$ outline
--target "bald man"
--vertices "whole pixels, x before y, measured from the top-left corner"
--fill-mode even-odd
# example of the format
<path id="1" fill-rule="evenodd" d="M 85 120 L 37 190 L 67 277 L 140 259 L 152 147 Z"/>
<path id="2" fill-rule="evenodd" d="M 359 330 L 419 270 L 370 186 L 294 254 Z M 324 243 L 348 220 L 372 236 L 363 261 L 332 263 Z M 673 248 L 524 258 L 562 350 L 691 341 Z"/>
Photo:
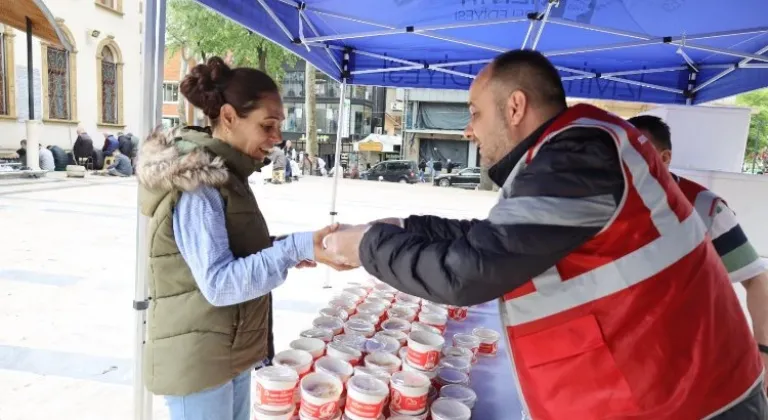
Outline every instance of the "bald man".
<path id="1" fill-rule="evenodd" d="M 345 229 L 326 238 L 327 247 L 349 266 L 362 265 L 368 273 L 400 290 L 435 302 L 464 306 L 499 299 L 507 346 L 512 354 L 516 383 L 496 391 L 495 398 L 513 397 L 517 387 L 521 403 L 534 420 L 627 419 L 640 420 L 677 419 L 755 420 L 768 418 L 768 408 L 762 388 L 762 366 L 755 342 L 716 251 L 706 238 L 704 226 L 648 142 L 625 120 L 589 105 L 566 106 L 565 93 L 556 68 L 536 51 L 518 50 L 500 55 L 477 76 L 470 90 L 470 121 L 464 134 L 478 144 L 483 164 L 490 166 L 489 175 L 501 189 L 501 196 L 485 220 L 453 220 L 430 216 L 414 216 Z"/>

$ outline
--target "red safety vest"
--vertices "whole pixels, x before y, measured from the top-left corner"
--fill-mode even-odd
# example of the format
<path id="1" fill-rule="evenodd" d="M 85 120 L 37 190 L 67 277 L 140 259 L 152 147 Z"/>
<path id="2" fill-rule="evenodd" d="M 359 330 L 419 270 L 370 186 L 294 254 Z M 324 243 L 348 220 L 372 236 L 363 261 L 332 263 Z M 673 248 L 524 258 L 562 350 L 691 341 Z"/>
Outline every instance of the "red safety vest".
<path id="1" fill-rule="evenodd" d="M 704 222 L 707 230 L 711 227 L 715 213 L 716 206 L 718 202 L 722 202 L 723 204 L 728 205 L 725 201 L 713 192 L 709 190 L 705 187 L 695 182 L 682 177 L 677 176 L 677 185 L 683 193 L 686 198 L 692 205 Z"/>
<path id="2" fill-rule="evenodd" d="M 636 129 L 618 117 L 588 105 L 576 105 L 557 118 L 524 158 L 529 164 L 543 144 L 562 131 L 576 127 L 594 127 L 606 131 L 614 139 L 623 166 L 625 193 L 612 219 L 600 233 L 545 272 L 501 298 L 502 315 L 524 405 L 534 420 L 600 420 L 604 419 L 681 420 L 711 418 L 739 402 L 759 381 L 763 370 L 756 345 L 725 270 L 700 221 L 647 140 Z"/>

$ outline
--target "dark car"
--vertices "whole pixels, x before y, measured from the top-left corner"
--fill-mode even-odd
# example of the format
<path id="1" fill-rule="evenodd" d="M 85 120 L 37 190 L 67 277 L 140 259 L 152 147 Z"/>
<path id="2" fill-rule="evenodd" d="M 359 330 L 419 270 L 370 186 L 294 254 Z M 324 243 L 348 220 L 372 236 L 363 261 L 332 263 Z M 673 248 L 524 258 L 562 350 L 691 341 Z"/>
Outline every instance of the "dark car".
<path id="1" fill-rule="evenodd" d="M 410 183 L 414 183 L 418 182 L 418 171 L 416 161 L 400 160 L 393 160 L 378 163 L 370 169 L 360 173 L 360 178 L 363 179 L 376 181 L 380 180 L 389 182 Z"/>
<path id="2" fill-rule="evenodd" d="M 459 170 L 457 173 L 443 174 L 434 178 L 434 185 L 444 187 L 448 187 L 452 186 L 462 188 L 467 188 L 474 189 L 480 184 L 481 169 L 478 167 L 470 167 Z"/>

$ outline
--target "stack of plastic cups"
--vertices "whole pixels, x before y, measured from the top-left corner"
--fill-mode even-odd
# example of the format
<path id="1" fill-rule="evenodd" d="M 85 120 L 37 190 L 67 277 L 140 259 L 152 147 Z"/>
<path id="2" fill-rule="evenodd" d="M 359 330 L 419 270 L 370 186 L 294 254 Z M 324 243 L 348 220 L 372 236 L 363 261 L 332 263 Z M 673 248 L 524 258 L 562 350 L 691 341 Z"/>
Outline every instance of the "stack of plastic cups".
<path id="1" fill-rule="evenodd" d="M 346 397 L 346 383 L 353 374 L 354 370 L 353 366 L 348 362 L 344 360 L 327 356 L 318 360 L 315 364 L 315 371 L 329 374 L 338 378 L 341 382 L 343 388 L 339 406 L 343 408 Z"/>
<path id="2" fill-rule="evenodd" d="M 325 355 L 326 344 L 323 340 L 316 338 L 303 338 L 303 337 L 293 341 L 289 345 L 291 349 L 296 350 L 305 351 L 311 354 L 314 361 Z"/>
<path id="3" fill-rule="evenodd" d="M 339 402 L 343 388 L 342 382 L 335 376 L 321 372 L 316 372 L 308 375 L 302 379 L 300 384 L 301 390 L 300 417 L 303 420 L 334 420 L 340 417 Z"/>
<path id="4" fill-rule="evenodd" d="M 476 364 L 481 341 L 479 338 L 471 334 L 460 334 L 462 333 L 453 335 L 453 346 L 467 349 L 471 351 L 473 355 L 472 362 Z"/>
<path id="5" fill-rule="evenodd" d="M 432 420 L 470 420 L 471 416 L 471 411 L 467 406 L 460 402 L 452 399 L 443 398 L 439 398 L 431 405 L 431 416 Z"/>
<path id="6" fill-rule="evenodd" d="M 354 376 L 347 382 L 347 399 L 344 412 L 347 417 L 351 420 L 374 420 L 379 419 L 383 412 L 384 407 L 389 391 L 388 386 L 378 379 L 371 376 L 361 375 L 359 376 Z"/>
<path id="7" fill-rule="evenodd" d="M 258 370 L 255 375 L 255 386 L 252 393 L 254 401 L 253 415 L 253 420 L 290 420 L 294 414 L 294 396 L 299 378 L 297 373 L 292 369 L 284 367 L 272 366 Z"/>
<path id="8" fill-rule="evenodd" d="M 474 390 L 466 386 L 460 385 L 446 385 L 440 389 L 440 398 L 452 399 L 460 402 L 467 406 L 471 410 L 473 409 L 477 401 L 477 395 Z"/>
<path id="9" fill-rule="evenodd" d="M 313 357 L 309 352 L 301 350 L 295 350 L 286 350 L 276 354 L 273 359 L 273 365 L 277 366 L 281 366 L 294 369 L 299 376 L 299 378 L 302 378 L 310 372 L 313 363 L 315 359 Z"/>
<path id="10" fill-rule="evenodd" d="M 477 355 L 481 357 L 495 357 L 498 350 L 498 343 L 500 338 L 500 334 L 493 330 L 486 328 L 475 328 L 473 331 L 473 335 L 477 337 L 480 341 Z"/>
<path id="11" fill-rule="evenodd" d="M 392 375 L 390 382 L 391 393 L 390 404 L 390 415 L 395 416 L 399 415 L 418 416 L 424 415 L 427 412 L 428 396 L 431 386 L 430 380 L 422 374 L 415 372 L 402 371 Z"/>

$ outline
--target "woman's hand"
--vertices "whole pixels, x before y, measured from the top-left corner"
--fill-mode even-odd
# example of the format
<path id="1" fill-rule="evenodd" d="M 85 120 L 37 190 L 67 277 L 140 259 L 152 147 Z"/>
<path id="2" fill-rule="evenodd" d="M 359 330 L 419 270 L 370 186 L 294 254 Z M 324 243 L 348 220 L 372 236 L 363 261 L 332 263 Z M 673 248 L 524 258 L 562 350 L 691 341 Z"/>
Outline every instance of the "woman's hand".
<path id="1" fill-rule="evenodd" d="M 324 239 L 340 229 L 342 225 L 335 223 L 315 232 L 313 236 L 314 244 L 315 261 L 329 266 L 338 271 L 344 271 L 352 269 L 357 267 L 345 263 L 342 258 L 338 255 L 325 248 L 324 243 Z"/>

